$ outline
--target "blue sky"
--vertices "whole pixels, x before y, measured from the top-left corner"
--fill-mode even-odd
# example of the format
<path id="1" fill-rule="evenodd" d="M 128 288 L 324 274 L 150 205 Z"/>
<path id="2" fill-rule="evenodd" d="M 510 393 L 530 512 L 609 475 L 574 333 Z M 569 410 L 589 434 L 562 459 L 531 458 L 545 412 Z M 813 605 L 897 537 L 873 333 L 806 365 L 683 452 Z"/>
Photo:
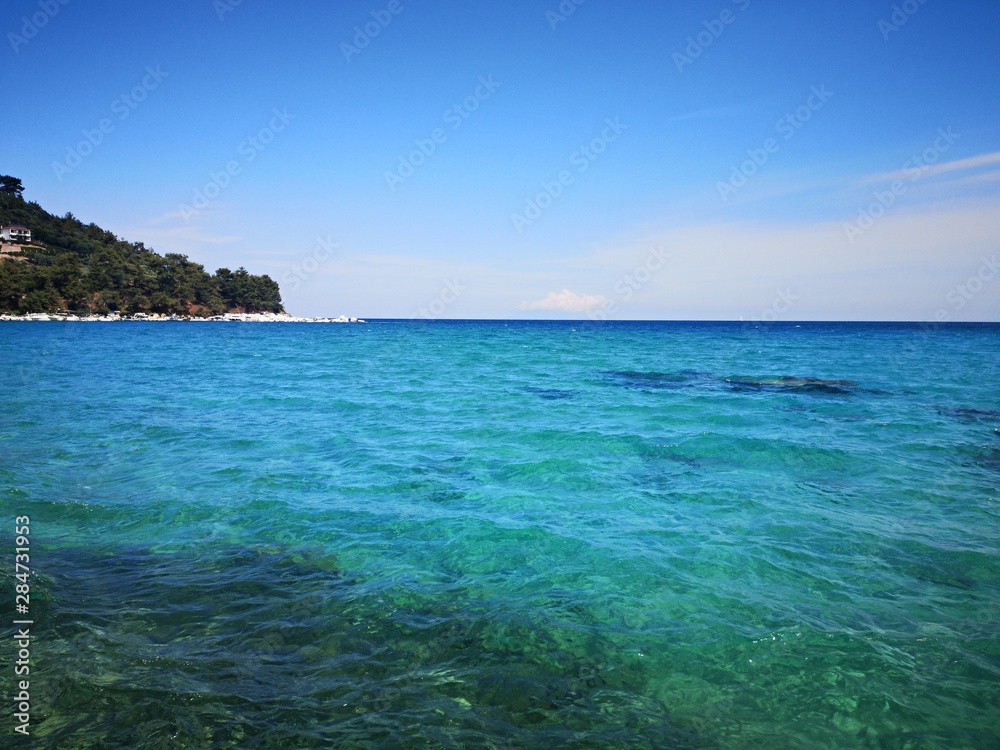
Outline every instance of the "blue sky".
<path id="1" fill-rule="evenodd" d="M 256 0 L 187 0 L 153 3 L 11 0 L 4 17 L 3 81 L 9 106 L 0 123 L 0 171 L 22 178 L 28 198 L 164 252 L 181 252 L 210 268 L 243 266 L 279 280 L 288 311 L 304 315 L 482 318 L 1000 320 L 1000 44 L 1000 4 L 983 0 L 825 3 L 749 0 L 678 2 L 385 0 L 280 5 Z"/>

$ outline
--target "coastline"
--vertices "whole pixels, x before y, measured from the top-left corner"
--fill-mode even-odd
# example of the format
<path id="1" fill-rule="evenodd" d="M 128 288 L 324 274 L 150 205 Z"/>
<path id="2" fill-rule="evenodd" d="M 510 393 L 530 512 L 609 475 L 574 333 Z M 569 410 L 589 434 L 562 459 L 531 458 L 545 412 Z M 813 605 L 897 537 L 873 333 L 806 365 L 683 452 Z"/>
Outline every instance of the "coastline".
<path id="1" fill-rule="evenodd" d="M 266 323 L 365 323 L 365 320 L 341 315 L 335 318 L 323 317 L 299 317 L 286 314 L 266 313 L 230 313 L 202 318 L 189 316 L 146 314 L 140 313 L 132 316 L 119 314 L 79 316 L 72 314 L 46 313 L 33 313 L 24 315 L 0 314 L 0 322 L 243 322 Z"/>

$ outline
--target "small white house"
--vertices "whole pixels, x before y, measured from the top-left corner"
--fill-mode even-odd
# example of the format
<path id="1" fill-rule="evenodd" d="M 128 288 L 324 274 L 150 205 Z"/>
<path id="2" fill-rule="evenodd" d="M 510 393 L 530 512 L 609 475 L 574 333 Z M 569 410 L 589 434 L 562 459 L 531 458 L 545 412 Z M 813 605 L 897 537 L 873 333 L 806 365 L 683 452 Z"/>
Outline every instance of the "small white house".
<path id="1" fill-rule="evenodd" d="M 29 229 L 25 227 L 17 225 L 5 226 L 0 227 L 0 237 L 7 242 L 31 242 L 31 233 Z"/>

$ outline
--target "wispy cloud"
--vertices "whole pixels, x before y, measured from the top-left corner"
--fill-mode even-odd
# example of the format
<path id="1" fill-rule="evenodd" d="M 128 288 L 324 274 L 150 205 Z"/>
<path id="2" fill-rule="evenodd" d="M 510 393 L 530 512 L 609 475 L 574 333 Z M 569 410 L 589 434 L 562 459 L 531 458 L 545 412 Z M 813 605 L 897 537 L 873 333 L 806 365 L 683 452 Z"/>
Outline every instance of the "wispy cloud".
<path id="1" fill-rule="evenodd" d="M 1000 181 L 1000 170 L 993 171 L 972 175 L 952 181 L 949 184 L 956 186 L 960 186 L 980 184 Z"/>
<path id="2" fill-rule="evenodd" d="M 930 320 L 942 305 L 950 310 L 945 297 L 955 284 L 974 274 L 985 258 L 992 258 L 1000 245 L 1000 195 L 988 195 L 981 198 L 922 203 L 887 213 L 853 246 L 845 237 L 842 221 L 823 219 L 721 221 L 692 225 L 677 225 L 641 235 L 627 245 L 600 250 L 600 260 L 624 254 L 634 245 L 665 247 L 671 250 L 670 271 L 656 276 L 633 297 L 623 315 L 635 317 L 683 317 L 730 318 L 759 316 L 777 292 L 789 289 L 798 297 L 794 309 L 787 314 L 797 319 Z M 1000 286 L 993 286 L 962 311 L 963 319 L 998 320 Z M 609 270 L 606 284 L 612 284 L 615 277 Z"/>
<path id="3" fill-rule="evenodd" d="M 126 232 L 126 236 L 141 236 L 146 244 L 152 246 L 166 246 L 172 243 L 182 243 L 186 245 L 225 245 L 238 242 L 244 238 L 240 235 L 214 235 L 205 232 L 195 225 L 187 225 L 166 229 L 153 229 L 147 228 Z M 164 247 L 164 251 L 170 251 L 169 247 Z"/>
<path id="4" fill-rule="evenodd" d="M 560 310 L 568 312 L 585 312 L 591 309 L 602 306 L 608 301 L 605 295 L 595 295 L 579 294 L 568 289 L 563 289 L 562 292 L 550 292 L 546 298 L 532 302 L 522 302 L 518 307 L 523 310 Z"/>
<path id="5" fill-rule="evenodd" d="M 865 178 L 860 182 L 867 184 L 913 178 L 913 169 L 921 169 L 921 178 L 926 179 L 953 172 L 977 169 L 1000 163 L 1000 151 L 938 164 L 906 167 L 892 172 L 872 175 Z"/>
<path id="6" fill-rule="evenodd" d="M 181 212 L 177 211 L 172 211 L 153 218 L 147 223 L 154 225 L 168 222 L 179 221 L 183 219 Z"/>
<path id="7" fill-rule="evenodd" d="M 689 112 L 669 118 L 669 121 L 674 122 L 689 120 L 718 119 L 738 116 L 744 114 L 750 110 L 750 107 L 743 105 L 731 105 L 712 108 L 706 108 Z"/>
<path id="8" fill-rule="evenodd" d="M 224 202 L 220 200 L 211 205 L 198 210 L 198 216 L 203 220 L 210 217 L 214 218 L 223 217 L 235 210 L 233 204 Z M 191 222 L 192 214 L 179 210 L 164 213 L 148 220 L 148 224 L 179 223 L 187 224 Z"/>

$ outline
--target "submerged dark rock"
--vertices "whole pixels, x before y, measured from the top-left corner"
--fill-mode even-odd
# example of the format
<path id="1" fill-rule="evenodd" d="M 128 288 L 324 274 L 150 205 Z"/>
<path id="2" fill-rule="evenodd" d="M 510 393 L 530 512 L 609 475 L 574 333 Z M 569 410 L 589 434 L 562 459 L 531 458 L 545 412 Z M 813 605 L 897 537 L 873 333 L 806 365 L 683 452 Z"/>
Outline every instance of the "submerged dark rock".
<path id="1" fill-rule="evenodd" d="M 601 374 L 618 386 L 647 391 L 669 391 L 690 388 L 718 388 L 726 385 L 732 390 L 742 390 L 839 394 L 853 393 L 860 389 L 853 381 L 842 379 L 825 379 L 784 375 L 780 376 L 734 376 L 719 378 L 707 372 L 692 370 L 682 370 L 674 372 L 619 371 L 606 371 Z"/>
<path id="2" fill-rule="evenodd" d="M 804 392 L 838 394 L 844 394 L 853 392 L 857 386 L 853 381 L 838 379 L 823 379 L 806 377 L 784 376 L 732 376 L 724 380 L 734 390 L 764 390 L 784 392 Z"/>
<path id="3" fill-rule="evenodd" d="M 703 383 L 711 376 L 707 373 L 691 370 L 683 370 L 675 372 L 612 371 L 607 371 L 602 374 L 617 385 L 629 388 L 649 390 L 675 390 Z"/>
<path id="4" fill-rule="evenodd" d="M 550 388 L 545 388 L 530 386 L 522 388 L 525 392 L 533 394 L 545 400 L 564 400 L 574 398 L 576 393 L 569 390 Z"/>
<path id="5" fill-rule="evenodd" d="M 61 570 L 52 585 L 62 596 L 48 630 L 50 655 L 40 684 L 59 684 L 61 716 L 49 717 L 48 736 L 82 747 L 144 747 L 143 738 L 167 724 L 183 746 L 235 747 L 323 747 L 490 746 L 501 737 L 503 746 L 670 748 L 690 750 L 717 746 L 716 738 L 673 718 L 668 707 L 653 695 L 645 663 L 630 656 L 621 639 L 597 633 L 593 615 L 575 593 L 553 591 L 546 597 L 558 607 L 506 607 L 457 582 L 344 580 L 327 548 L 274 545 L 190 547 L 165 552 L 146 548 L 60 549 L 48 558 Z"/>
<path id="6" fill-rule="evenodd" d="M 961 407 L 949 407 L 938 409 L 938 412 L 944 415 L 952 417 L 963 422 L 979 424 L 982 423 L 995 423 L 1000 422 L 1000 411 L 988 409 Z"/>
<path id="7" fill-rule="evenodd" d="M 994 448 L 984 448 L 983 452 L 976 458 L 976 463 L 983 468 L 993 472 L 1000 472 L 1000 449 Z"/>

